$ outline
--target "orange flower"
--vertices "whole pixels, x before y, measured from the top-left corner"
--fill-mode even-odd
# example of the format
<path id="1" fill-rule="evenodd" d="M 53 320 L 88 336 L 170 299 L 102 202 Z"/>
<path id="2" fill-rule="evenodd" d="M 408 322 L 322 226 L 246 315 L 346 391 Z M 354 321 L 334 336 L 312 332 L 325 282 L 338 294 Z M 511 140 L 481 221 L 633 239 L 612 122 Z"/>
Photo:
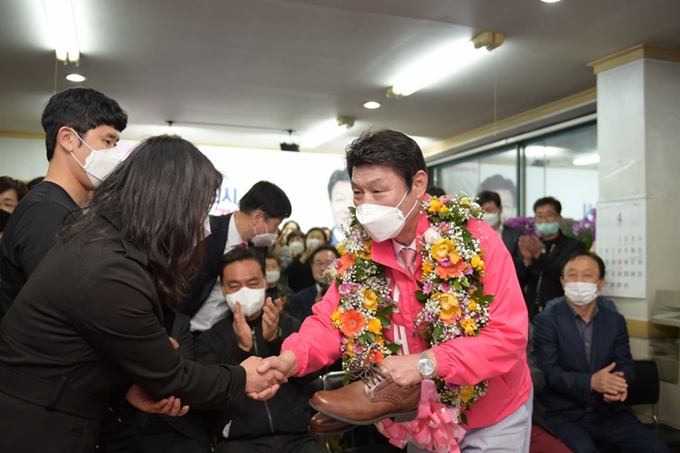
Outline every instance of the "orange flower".
<path id="1" fill-rule="evenodd" d="M 374 362 L 376 363 L 380 363 L 384 360 L 384 356 L 381 351 L 375 349 L 371 351 L 367 357 L 366 361 L 366 365 L 370 365 L 369 364 Z"/>
<path id="2" fill-rule="evenodd" d="M 340 319 L 341 324 L 340 330 L 347 338 L 352 339 L 368 324 L 365 318 L 359 311 L 355 310 L 347 310 L 341 314 Z"/>
<path id="3" fill-rule="evenodd" d="M 340 261 L 340 266 L 337 271 L 340 276 L 344 275 L 345 272 L 351 267 L 355 264 L 355 257 L 350 254 L 346 254 L 341 256 Z"/>
<path id="4" fill-rule="evenodd" d="M 465 262 L 459 260 L 455 265 L 448 267 L 437 265 L 435 269 L 436 275 L 440 278 L 446 280 L 452 278 L 456 278 L 462 276 L 467 266 Z"/>

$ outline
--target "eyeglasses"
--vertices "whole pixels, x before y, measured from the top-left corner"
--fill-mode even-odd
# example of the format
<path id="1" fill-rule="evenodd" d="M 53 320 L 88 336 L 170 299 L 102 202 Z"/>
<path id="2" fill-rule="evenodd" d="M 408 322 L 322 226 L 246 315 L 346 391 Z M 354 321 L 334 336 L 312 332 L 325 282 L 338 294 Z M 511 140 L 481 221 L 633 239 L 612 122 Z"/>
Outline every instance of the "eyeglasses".
<path id="1" fill-rule="evenodd" d="M 540 222 L 544 221 L 551 222 L 556 221 L 558 218 L 558 214 L 554 213 L 548 213 L 550 214 L 538 215 L 535 216 L 535 220 Z"/>
<path id="2" fill-rule="evenodd" d="M 315 260 L 311 262 L 314 267 L 321 267 L 325 268 L 333 264 L 334 260 L 319 261 Z"/>

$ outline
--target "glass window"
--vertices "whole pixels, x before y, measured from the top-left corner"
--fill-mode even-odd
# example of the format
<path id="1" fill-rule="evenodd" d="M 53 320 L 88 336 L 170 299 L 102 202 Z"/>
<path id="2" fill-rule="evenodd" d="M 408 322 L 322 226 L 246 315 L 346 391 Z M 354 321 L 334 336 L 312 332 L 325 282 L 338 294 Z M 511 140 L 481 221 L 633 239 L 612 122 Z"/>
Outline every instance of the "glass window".
<path id="1" fill-rule="evenodd" d="M 503 206 L 503 218 L 507 219 L 517 215 L 518 207 L 517 198 L 518 194 L 517 187 L 517 154 L 516 147 L 507 148 L 462 162 L 441 165 L 434 169 L 434 176 L 435 184 L 441 187 L 449 194 L 455 194 L 461 191 L 474 196 L 484 189 L 496 192 L 500 195 Z"/>

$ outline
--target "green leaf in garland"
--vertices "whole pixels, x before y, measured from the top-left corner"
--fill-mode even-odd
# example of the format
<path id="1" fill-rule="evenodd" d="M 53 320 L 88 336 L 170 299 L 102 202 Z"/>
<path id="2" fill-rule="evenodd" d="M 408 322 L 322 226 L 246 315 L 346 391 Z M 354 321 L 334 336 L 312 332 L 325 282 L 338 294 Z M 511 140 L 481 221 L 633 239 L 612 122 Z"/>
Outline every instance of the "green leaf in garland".
<path id="1" fill-rule="evenodd" d="M 396 354 L 401 348 L 401 345 L 397 343 L 390 343 L 386 345 L 386 347 L 392 354 Z"/>
<path id="2" fill-rule="evenodd" d="M 453 283 L 454 289 L 458 291 L 462 290 L 461 289 L 461 285 L 459 281 L 458 280 L 454 280 Z"/>
<path id="3" fill-rule="evenodd" d="M 379 315 L 375 316 L 380 320 L 382 326 L 386 328 L 390 326 L 391 323 L 389 319 L 384 316 Z"/>
<path id="4" fill-rule="evenodd" d="M 421 302 L 425 302 L 427 301 L 429 296 L 425 294 L 422 290 L 419 290 L 415 292 L 416 299 Z"/>
<path id="5" fill-rule="evenodd" d="M 342 382 L 342 385 L 345 386 L 349 383 L 352 378 L 352 373 L 350 372 L 346 372 Z"/>
<path id="6" fill-rule="evenodd" d="M 464 277 L 461 282 L 462 286 L 467 288 L 468 286 L 469 288 L 470 284 L 467 278 L 468 277 Z"/>
<path id="7" fill-rule="evenodd" d="M 372 343 L 375 342 L 375 335 L 373 334 L 374 333 L 368 332 L 363 335 L 366 335 L 368 342 Z"/>
<path id="8" fill-rule="evenodd" d="M 438 341 L 441 336 L 443 331 L 443 327 L 441 325 L 437 325 L 434 329 L 432 335 L 432 337 L 434 341 Z"/>
<path id="9" fill-rule="evenodd" d="M 468 422 L 466 414 L 463 412 L 462 411 L 459 415 L 460 421 L 461 419 L 461 424 L 468 424 Z"/>
<path id="10" fill-rule="evenodd" d="M 381 316 L 386 316 L 391 315 L 394 309 L 394 306 L 390 305 L 390 306 L 385 307 L 378 311 L 377 314 Z"/>

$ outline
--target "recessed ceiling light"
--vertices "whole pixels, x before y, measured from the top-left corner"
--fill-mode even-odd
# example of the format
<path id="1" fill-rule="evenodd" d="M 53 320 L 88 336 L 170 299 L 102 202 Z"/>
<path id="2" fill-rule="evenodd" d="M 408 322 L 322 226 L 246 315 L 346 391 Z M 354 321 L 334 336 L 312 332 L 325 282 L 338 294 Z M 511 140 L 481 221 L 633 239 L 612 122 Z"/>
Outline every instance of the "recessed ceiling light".
<path id="1" fill-rule="evenodd" d="M 66 79 L 69 81 L 79 83 L 77 82 L 82 82 L 86 80 L 86 77 L 83 76 L 79 74 L 77 74 L 73 73 L 75 74 L 70 74 L 66 76 Z"/>
<path id="2" fill-rule="evenodd" d="M 369 101 L 363 104 L 363 106 L 367 109 L 375 109 L 380 108 L 381 104 L 375 101 Z"/>
<path id="3" fill-rule="evenodd" d="M 542 2 L 547 3 L 556 3 L 560 1 L 561 0 L 541 0 Z"/>

